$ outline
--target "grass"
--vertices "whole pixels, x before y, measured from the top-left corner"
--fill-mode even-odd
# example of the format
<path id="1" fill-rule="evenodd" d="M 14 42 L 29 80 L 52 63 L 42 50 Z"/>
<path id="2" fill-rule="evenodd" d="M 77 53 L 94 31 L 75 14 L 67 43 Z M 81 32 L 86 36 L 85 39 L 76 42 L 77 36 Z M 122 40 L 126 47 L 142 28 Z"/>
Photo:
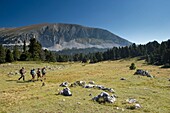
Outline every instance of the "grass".
<path id="1" fill-rule="evenodd" d="M 124 59 L 126 60 L 108 61 L 102 62 L 94 64 L 70 63 L 53 63 L 31 62 L 17 62 L 10 64 L 1 64 L 0 67 L 0 112 L 4 113 L 8 113 L 12 112 L 17 113 L 79 113 L 118 113 L 122 112 L 127 113 L 142 113 L 146 112 L 155 113 L 169 113 L 170 109 L 170 83 L 167 78 L 170 78 L 170 69 L 164 69 L 158 66 L 146 65 L 143 60 L 129 59 Z M 96 96 L 103 91 L 96 89 L 87 89 L 80 87 L 70 87 L 73 96 L 67 97 L 61 95 L 57 95 L 59 91 L 63 89 L 62 87 L 59 87 L 60 83 L 67 81 L 70 83 L 72 83 L 79 80 L 87 81 L 93 81 L 97 84 L 103 85 L 107 87 L 112 88 L 116 91 L 115 93 L 118 97 L 116 102 L 112 104 L 108 103 L 104 104 L 100 104 L 91 100 L 95 96 Z M 29 75 L 29 70 L 33 68 L 43 67 L 45 66 L 48 68 L 47 73 L 47 78 L 45 82 L 45 86 L 42 87 L 42 81 L 29 82 L 31 75 Z M 146 77 L 134 75 L 135 70 L 129 70 L 129 66 L 133 61 L 138 69 L 148 70 L 155 78 L 153 79 Z M 17 72 L 21 67 L 25 67 L 27 71 L 26 78 L 26 82 L 21 81 L 17 81 L 19 74 L 13 75 L 7 73 L 13 73 Z M 134 97 L 143 108 L 131 110 L 126 108 L 132 108 L 131 104 L 126 103 L 126 99 Z M 125 80 L 120 80 L 121 76 L 127 79 Z M 93 96 L 89 96 L 90 93 Z"/>

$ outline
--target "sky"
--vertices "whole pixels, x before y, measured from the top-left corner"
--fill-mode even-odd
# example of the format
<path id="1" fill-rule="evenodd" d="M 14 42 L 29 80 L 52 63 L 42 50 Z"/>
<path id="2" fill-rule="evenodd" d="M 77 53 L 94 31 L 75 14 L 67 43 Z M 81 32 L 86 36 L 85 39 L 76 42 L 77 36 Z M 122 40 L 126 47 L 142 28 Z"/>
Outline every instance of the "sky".
<path id="1" fill-rule="evenodd" d="M 64 23 L 79 24 L 85 26 L 105 29 L 117 35 L 134 43 L 139 44 L 145 44 L 149 42 L 155 40 L 161 43 L 163 41 L 170 39 L 170 0 L 0 0 L 0 28 L 9 27 L 18 27 L 36 24 L 47 23 Z"/>

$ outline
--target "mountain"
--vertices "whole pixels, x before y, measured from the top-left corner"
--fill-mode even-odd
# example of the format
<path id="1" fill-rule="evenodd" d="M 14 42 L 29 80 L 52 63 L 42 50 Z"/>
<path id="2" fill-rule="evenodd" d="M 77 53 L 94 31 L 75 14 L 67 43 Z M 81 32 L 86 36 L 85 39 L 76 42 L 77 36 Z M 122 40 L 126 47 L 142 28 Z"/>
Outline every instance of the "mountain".
<path id="1" fill-rule="evenodd" d="M 34 37 L 35 38 L 41 43 L 43 47 L 49 49 L 49 50 L 60 51 L 58 50 L 77 48 L 77 49 L 82 48 L 103 48 L 101 49 L 107 48 L 111 48 L 114 46 L 118 47 L 131 45 L 132 43 L 104 29 L 87 27 L 79 25 L 73 24 L 52 24 L 46 23 L 48 24 L 44 24 L 32 25 L 23 27 L 13 28 L 0 28 L 0 44 L 2 44 L 8 46 L 17 44 L 18 45 L 22 45 L 24 40 L 26 40 L 26 43 L 29 44 L 29 39 Z"/>

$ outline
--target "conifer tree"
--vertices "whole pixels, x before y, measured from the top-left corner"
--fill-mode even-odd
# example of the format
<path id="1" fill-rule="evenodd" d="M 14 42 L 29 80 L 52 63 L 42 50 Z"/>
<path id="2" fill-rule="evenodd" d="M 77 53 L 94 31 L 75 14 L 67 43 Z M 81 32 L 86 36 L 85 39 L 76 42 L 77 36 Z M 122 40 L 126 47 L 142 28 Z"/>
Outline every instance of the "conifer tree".
<path id="1" fill-rule="evenodd" d="M 19 51 L 17 46 L 15 45 L 13 49 L 13 55 L 14 61 L 15 61 L 19 60 L 20 56 L 20 51 Z"/>
<path id="2" fill-rule="evenodd" d="M 38 41 L 37 42 L 35 38 L 31 38 L 30 41 L 29 48 L 28 52 L 32 55 L 30 56 L 32 60 L 40 60 L 40 56 L 42 51 L 42 47 L 40 43 Z"/>
<path id="3" fill-rule="evenodd" d="M 26 41 L 24 39 L 23 51 L 24 54 L 26 51 Z"/>
<path id="4" fill-rule="evenodd" d="M 0 46 L 0 63 L 5 63 L 6 52 L 5 51 L 4 47 L 1 45 Z"/>
<path id="5" fill-rule="evenodd" d="M 10 50 L 11 49 L 7 49 L 6 56 L 6 60 L 5 58 L 6 62 L 13 62 L 14 60 L 13 55 Z"/>

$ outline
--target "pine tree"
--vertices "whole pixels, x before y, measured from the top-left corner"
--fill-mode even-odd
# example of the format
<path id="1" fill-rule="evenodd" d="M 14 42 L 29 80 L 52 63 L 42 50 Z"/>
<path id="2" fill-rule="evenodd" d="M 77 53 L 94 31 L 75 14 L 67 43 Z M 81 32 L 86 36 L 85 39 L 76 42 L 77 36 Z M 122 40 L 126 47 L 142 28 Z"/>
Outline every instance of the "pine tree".
<path id="1" fill-rule="evenodd" d="M 0 63 L 5 63 L 6 52 L 5 51 L 4 47 L 1 45 L 0 46 Z"/>
<path id="2" fill-rule="evenodd" d="M 14 61 L 15 61 L 19 60 L 20 56 L 20 51 L 19 51 L 17 46 L 15 45 L 13 49 L 13 55 Z"/>
<path id="3" fill-rule="evenodd" d="M 74 62 L 75 61 L 79 61 L 79 54 L 75 54 L 73 57 Z"/>
<path id="4" fill-rule="evenodd" d="M 41 52 L 42 52 L 42 48 L 41 44 L 37 41 L 36 40 L 35 38 L 31 38 L 30 40 L 29 49 L 28 51 L 31 55 L 31 59 L 34 60 L 40 60 Z"/>
<path id="5" fill-rule="evenodd" d="M 54 54 L 51 52 L 48 53 L 50 54 L 46 57 L 48 57 L 47 61 L 52 62 L 56 62 L 56 58 Z"/>
<path id="6" fill-rule="evenodd" d="M 10 50 L 11 49 L 7 49 L 6 56 L 6 62 L 13 62 L 14 60 L 13 55 Z"/>
<path id="7" fill-rule="evenodd" d="M 23 51 L 25 54 L 26 50 L 26 41 L 24 39 Z"/>
<path id="8" fill-rule="evenodd" d="M 97 52 L 96 54 L 95 52 L 95 57 L 98 63 L 99 62 L 103 60 L 103 56 L 101 52 Z"/>

